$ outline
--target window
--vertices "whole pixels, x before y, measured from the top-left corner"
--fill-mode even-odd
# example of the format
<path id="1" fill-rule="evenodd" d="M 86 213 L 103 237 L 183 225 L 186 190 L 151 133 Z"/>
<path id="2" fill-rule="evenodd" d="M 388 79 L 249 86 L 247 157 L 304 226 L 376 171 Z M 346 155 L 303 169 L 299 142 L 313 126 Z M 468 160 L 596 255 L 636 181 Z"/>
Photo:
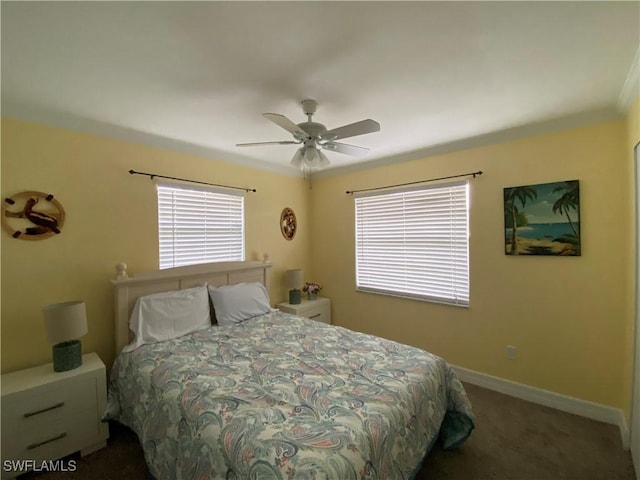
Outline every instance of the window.
<path id="1" fill-rule="evenodd" d="M 244 261 L 244 198 L 242 194 L 230 193 L 212 189 L 188 187 L 175 184 L 158 184 L 159 261 L 160 269 L 203 263 L 223 261 Z"/>
<path id="2" fill-rule="evenodd" d="M 393 191 L 389 193 L 363 194 L 355 198 L 356 230 L 356 286 L 357 290 L 466 306 L 469 304 L 468 231 L 468 195 L 466 182 L 458 182 L 414 189 Z"/>

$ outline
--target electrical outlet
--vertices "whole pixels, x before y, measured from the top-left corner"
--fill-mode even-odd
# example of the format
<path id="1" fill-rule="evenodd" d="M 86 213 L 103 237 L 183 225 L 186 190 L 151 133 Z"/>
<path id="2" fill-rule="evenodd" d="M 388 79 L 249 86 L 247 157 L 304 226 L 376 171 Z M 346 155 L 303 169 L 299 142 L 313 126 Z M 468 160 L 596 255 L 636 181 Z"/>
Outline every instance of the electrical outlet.
<path id="1" fill-rule="evenodd" d="M 515 346 L 507 345 L 506 348 L 506 357 L 511 360 L 515 360 L 517 355 L 517 350 Z"/>

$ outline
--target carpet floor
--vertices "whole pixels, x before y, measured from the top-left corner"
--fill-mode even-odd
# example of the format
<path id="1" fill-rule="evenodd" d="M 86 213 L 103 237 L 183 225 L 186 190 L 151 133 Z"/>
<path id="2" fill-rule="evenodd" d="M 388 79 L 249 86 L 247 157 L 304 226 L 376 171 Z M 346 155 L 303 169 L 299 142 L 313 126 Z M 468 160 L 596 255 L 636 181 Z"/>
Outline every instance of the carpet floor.
<path id="1" fill-rule="evenodd" d="M 635 480 L 635 475 L 630 453 L 622 449 L 620 434 L 617 427 L 559 411 L 471 385 L 465 384 L 477 418 L 476 429 L 464 445 L 453 451 L 444 451 L 437 444 L 424 462 L 415 480 L 479 480 L 488 479 L 511 480 Z M 20 476 L 20 480 L 76 480 L 141 480 L 150 479 L 141 448 L 134 433 L 117 423 L 111 423 L 108 447 L 82 458 L 75 456 L 69 457 L 77 462 L 76 472 L 31 473 Z"/>

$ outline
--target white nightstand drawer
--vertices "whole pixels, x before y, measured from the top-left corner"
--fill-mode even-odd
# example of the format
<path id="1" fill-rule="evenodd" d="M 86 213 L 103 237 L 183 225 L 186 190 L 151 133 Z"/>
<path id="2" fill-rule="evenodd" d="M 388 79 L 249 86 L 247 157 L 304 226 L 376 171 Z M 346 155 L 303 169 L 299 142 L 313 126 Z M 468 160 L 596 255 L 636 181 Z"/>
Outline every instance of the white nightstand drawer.
<path id="1" fill-rule="evenodd" d="M 27 391 L 17 392 L 2 399 L 2 428 L 14 431 L 33 427 L 40 428 L 40 424 L 65 417 L 82 409 L 97 406 L 96 389 L 96 377 L 88 377 L 80 380 L 69 380 L 60 382 L 53 386 L 42 386 Z"/>
<path id="2" fill-rule="evenodd" d="M 3 458 L 19 460 L 23 459 L 46 460 L 58 458 L 61 451 L 70 452 L 80 450 L 100 434 L 96 408 L 92 408 L 55 420 L 40 423 L 37 428 L 32 428 L 14 431 L 10 437 L 4 435 L 3 429 L 2 442 Z"/>
<path id="3" fill-rule="evenodd" d="M 309 305 L 304 308 L 299 310 L 297 314 L 304 317 L 309 318 L 316 321 L 324 323 L 330 323 L 330 304 L 323 302 L 318 304 Z M 313 300 L 308 303 L 312 304 Z"/>

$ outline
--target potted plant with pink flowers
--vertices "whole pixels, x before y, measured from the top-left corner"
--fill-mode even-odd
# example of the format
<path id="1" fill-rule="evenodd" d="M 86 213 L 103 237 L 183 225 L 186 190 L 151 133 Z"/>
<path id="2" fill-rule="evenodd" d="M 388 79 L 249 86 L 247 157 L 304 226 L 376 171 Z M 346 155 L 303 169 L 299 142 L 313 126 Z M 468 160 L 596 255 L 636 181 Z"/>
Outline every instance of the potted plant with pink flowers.
<path id="1" fill-rule="evenodd" d="M 307 293 L 307 296 L 309 300 L 314 300 L 317 298 L 317 294 L 322 290 L 322 286 L 316 283 L 312 282 L 306 282 L 303 288 L 303 292 Z"/>

